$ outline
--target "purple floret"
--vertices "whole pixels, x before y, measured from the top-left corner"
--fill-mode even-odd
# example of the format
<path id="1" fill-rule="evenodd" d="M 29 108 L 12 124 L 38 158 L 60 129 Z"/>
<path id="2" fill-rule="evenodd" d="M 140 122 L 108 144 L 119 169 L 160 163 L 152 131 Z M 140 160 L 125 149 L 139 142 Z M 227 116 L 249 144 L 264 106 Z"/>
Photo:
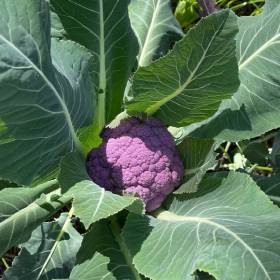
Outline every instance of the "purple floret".
<path id="1" fill-rule="evenodd" d="M 121 194 L 128 193 L 133 194 L 141 198 L 145 203 L 147 211 L 152 211 L 160 206 L 165 198 L 169 194 L 179 185 L 183 175 L 184 169 L 178 153 L 172 136 L 164 126 L 157 120 L 152 118 L 145 120 L 141 120 L 135 117 L 121 120 L 121 124 L 115 128 L 105 128 L 102 134 L 103 142 L 98 148 L 94 149 L 89 153 L 86 164 L 87 170 L 89 175 L 95 183 L 109 191 Z"/>

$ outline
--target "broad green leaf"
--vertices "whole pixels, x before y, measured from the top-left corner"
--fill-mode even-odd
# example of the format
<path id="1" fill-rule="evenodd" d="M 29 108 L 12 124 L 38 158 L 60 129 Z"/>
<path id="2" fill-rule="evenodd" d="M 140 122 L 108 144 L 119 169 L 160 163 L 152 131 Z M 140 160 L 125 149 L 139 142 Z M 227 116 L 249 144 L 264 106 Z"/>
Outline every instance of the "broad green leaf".
<path id="1" fill-rule="evenodd" d="M 29 239 L 31 232 L 50 217 L 67 203 L 71 202 L 71 198 L 65 196 L 57 198 L 59 193 L 55 191 L 43 196 L 11 215 L 0 223 L 0 256 L 4 254 L 7 250 L 13 246 L 17 245 Z"/>
<path id="2" fill-rule="evenodd" d="M 97 280 L 102 279 L 111 280 L 116 279 L 120 280 L 125 279 L 130 279 L 141 280 L 140 276 L 135 269 L 132 263 L 132 259 L 125 244 L 119 228 L 116 224 L 115 220 L 112 224 L 107 221 L 100 221 L 92 226 L 91 230 L 84 237 L 81 248 L 78 253 L 75 267 L 71 273 L 69 280 Z"/>
<path id="3" fill-rule="evenodd" d="M 0 84 L 1 88 L 0 105 L 0 119 L 4 122 L 7 129 L 0 132 L 0 177 L 14 181 L 19 184 L 30 184 L 34 178 L 46 174 L 54 169 L 64 154 L 80 146 L 75 131 L 91 122 L 94 106 L 94 92 L 89 76 L 90 64 L 92 56 L 83 48 L 69 41 L 52 41 L 52 61 L 50 53 L 50 28 L 48 4 L 45 0 L 32 1 L 0 0 Z M 2 143 L 2 139 L 12 139 L 9 141 Z"/>
<path id="4" fill-rule="evenodd" d="M 278 8 L 276 7 L 280 5 L 278 4 L 280 4 L 278 0 L 266 0 L 265 2 L 264 9 L 264 13 L 268 13 L 272 12 L 275 8 Z"/>
<path id="5" fill-rule="evenodd" d="M 139 45 L 138 64 L 140 67 L 149 65 L 153 60 L 158 58 L 166 53 L 175 39 L 180 38 L 183 34 L 182 30 L 180 26 L 173 15 L 170 0 L 152 0 L 148 1 L 144 0 L 132 0 L 129 6 L 129 14 L 133 30 L 138 40 Z"/>
<path id="6" fill-rule="evenodd" d="M 68 195 L 73 195 L 73 202 L 74 214 L 78 216 L 81 220 L 87 229 L 92 223 L 111 216 L 117 213 L 126 208 L 131 211 L 139 214 L 143 212 L 143 204 L 140 199 L 136 197 L 128 196 L 122 196 L 115 194 L 100 187 L 91 181 L 83 181 L 78 183 L 68 191 Z"/>
<path id="7" fill-rule="evenodd" d="M 106 120 L 97 118 L 104 126 L 104 122 L 108 123 L 120 112 L 125 88 L 133 66 L 136 60 L 136 55 L 138 51 L 137 41 L 131 28 L 128 15 L 128 8 L 129 0 L 97 0 L 93 1 L 83 0 L 51 0 L 56 12 L 59 16 L 67 33 L 69 38 L 83 45 L 89 49 L 94 56 L 94 67 L 92 75 L 96 81 L 95 85 L 97 90 L 99 90 L 98 103 L 98 114 L 103 115 L 105 112 L 105 103 L 106 105 Z"/>
<path id="8" fill-rule="evenodd" d="M 140 199 L 130 196 L 121 196 L 108 191 L 94 183 L 89 177 L 86 170 L 85 161 L 79 154 L 74 152 L 66 156 L 61 163 L 61 172 L 59 176 L 59 181 L 63 192 L 69 196 L 73 197 L 73 202 L 74 214 L 78 216 L 87 229 L 92 223 L 111 216 L 126 208 L 130 211 L 136 213 L 143 213 L 143 204 Z"/>
<path id="9" fill-rule="evenodd" d="M 265 176 L 254 176 L 253 178 L 260 187 L 269 197 L 273 202 L 279 206 L 280 206 L 280 178 L 279 174 L 274 176 L 269 177 Z"/>
<path id="10" fill-rule="evenodd" d="M 14 259 L 12 267 L 5 272 L 4 279 L 15 279 L 28 280 L 32 279 L 37 280 L 45 280 L 63 277 L 68 277 L 74 265 L 77 253 L 81 245 L 82 240 L 82 236 L 75 230 L 71 224 L 71 218 L 66 213 L 62 213 L 59 218 L 59 219 L 53 222 L 44 223 L 34 230 L 29 240 L 25 243 L 21 245 L 21 250 L 18 256 Z"/>
<path id="11" fill-rule="evenodd" d="M 140 273 L 155 280 L 176 279 L 192 279 L 192 273 L 198 269 L 209 273 L 219 280 L 248 280 L 277 280 L 280 276 L 280 266 L 279 262 L 280 250 L 279 232 L 280 228 L 280 209 L 271 202 L 248 175 L 240 173 L 229 173 L 226 178 L 218 178 L 221 184 L 209 186 L 206 179 L 202 188 L 204 195 L 198 192 L 186 199 L 173 197 L 165 206 L 167 210 L 157 211 L 153 216 L 138 216 L 134 214 L 130 214 L 124 229 L 124 235 L 127 246 L 134 257 L 133 262 Z"/>
<path id="12" fill-rule="evenodd" d="M 217 154 L 215 152 L 215 144 L 213 140 L 209 140 L 190 138 L 186 137 L 183 141 L 178 147 L 179 151 L 185 167 L 185 172 L 184 181 L 180 187 L 174 192 L 177 194 L 188 193 L 197 191 L 198 185 L 207 171 L 215 166 L 217 162 L 216 159 Z"/>
<path id="13" fill-rule="evenodd" d="M 37 199 L 43 193 L 47 193 L 53 191 L 58 188 L 56 179 L 48 182 L 44 183 L 33 188 L 12 187 L 12 188 L 7 187 L 0 191 L 0 222 L 1 222 L 9 217 L 14 214 L 21 209 L 26 207 Z"/>
<path id="14" fill-rule="evenodd" d="M 236 16 L 228 10 L 224 10 L 201 20 L 197 25 L 188 32 L 182 40 L 175 44 L 174 49 L 164 57 L 146 67 L 139 68 L 134 77 L 130 95 L 133 100 L 128 100 L 126 105 L 128 112 L 143 112 L 154 115 L 167 125 L 178 126 L 182 126 L 203 120 L 214 114 L 223 99 L 230 97 L 238 88 L 239 84 L 238 77 L 238 70 L 235 55 L 235 42 L 234 38 L 237 32 Z"/>
<path id="15" fill-rule="evenodd" d="M 218 113 L 216 117 L 204 124 L 191 135 L 211 138 L 215 137 L 219 139 L 230 141 L 238 141 L 255 137 L 280 126 L 279 112 L 280 100 L 279 88 L 280 80 L 278 73 L 280 62 L 280 50 L 279 46 L 280 30 L 279 26 L 280 6 L 275 3 L 274 9 L 267 8 L 265 13 L 259 16 L 253 17 L 243 17 L 239 18 L 239 27 L 240 31 L 237 37 L 237 52 L 241 85 L 238 91 L 233 95 L 232 99 L 224 104 L 226 109 Z M 273 3 L 272 1 L 267 3 Z"/>

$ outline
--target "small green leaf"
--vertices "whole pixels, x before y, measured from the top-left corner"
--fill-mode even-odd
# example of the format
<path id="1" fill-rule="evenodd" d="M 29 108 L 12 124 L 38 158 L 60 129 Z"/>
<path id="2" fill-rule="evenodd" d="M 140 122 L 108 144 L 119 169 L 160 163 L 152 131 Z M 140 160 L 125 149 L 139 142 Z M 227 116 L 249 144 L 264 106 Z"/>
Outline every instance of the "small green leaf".
<path id="1" fill-rule="evenodd" d="M 180 23 L 183 28 L 189 27 L 189 25 L 193 24 L 199 17 L 198 11 L 199 5 L 197 1 L 198 0 L 179 0 L 179 1 L 176 7 L 175 14 L 175 15 L 177 19 Z"/>

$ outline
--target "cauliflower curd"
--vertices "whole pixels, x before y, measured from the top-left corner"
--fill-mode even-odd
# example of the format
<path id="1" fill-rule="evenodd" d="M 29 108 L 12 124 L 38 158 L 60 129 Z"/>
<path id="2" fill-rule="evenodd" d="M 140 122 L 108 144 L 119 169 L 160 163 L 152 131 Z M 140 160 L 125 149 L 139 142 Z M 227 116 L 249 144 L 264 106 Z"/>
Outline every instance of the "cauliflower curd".
<path id="1" fill-rule="evenodd" d="M 178 153 L 172 136 L 164 126 L 156 119 L 150 118 L 146 120 L 141 120 L 135 117 L 122 120 L 119 126 L 115 128 L 105 128 L 102 134 L 103 142 L 98 148 L 94 149 L 89 153 L 86 164 L 88 173 L 94 182 L 100 186 L 115 193 L 131 193 L 141 198 L 145 203 L 147 211 L 151 211 L 159 207 L 168 194 L 170 194 L 179 184 L 183 176 L 184 169 Z"/>

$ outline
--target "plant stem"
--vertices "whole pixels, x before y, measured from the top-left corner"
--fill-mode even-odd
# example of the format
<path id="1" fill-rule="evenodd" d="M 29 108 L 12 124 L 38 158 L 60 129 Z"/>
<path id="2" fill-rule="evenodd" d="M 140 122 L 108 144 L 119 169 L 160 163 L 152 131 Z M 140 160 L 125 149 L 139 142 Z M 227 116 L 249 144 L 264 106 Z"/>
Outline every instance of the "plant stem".
<path id="1" fill-rule="evenodd" d="M 248 5 L 250 3 L 246 2 L 242 2 L 244 3 L 241 3 L 231 7 L 232 10 L 234 11 L 242 8 Z"/>
<path id="2" fill-rule="evenodd" d="M 225 152 L 228 153 L 228 151 L 231 145 L 231 142 L 227 142 L 225 149 Z"/>
<path id="3" fill-rule="evenodd" d="M 107 88 L 106 71 L 106 62 L 105 45 L 104 16 L 104 12 L 103 1 L 99 0 L 99 53 L 100 51 L 99 58 L 99 79 L 98 102 L 97 107 L 98 105 L 97 111 L 98 117 L 97 115 L 99 129 L 103 129 L 104 125 L 105 127 L 106 118 L 105 113 L 106 115 L 106 92 Z"/>
<path id="4" fill-rule="evenodd" d="M 112 216 L 110 220 L 111 220 L 111 226 L 113 234 L 123 254 L 125 259 L 135 278 L 135 280 L 141 280 L 141 277 L 135 267 L 132 261 L 132 257 L 129 251 L 121 234 L 121 229 L 117 220 L 116 216 Z"/>
<path id="5" fill-rule="evenodd" d="M 255 169 L 257 169 L 265 171 L 273 172 L 273 168 L 269 167 L 260 166 L 256 164 L 254 166 L 253 164 L 248 172 L 250 173 Z"/>
<path id="6" fill-rule="evenodd" d="M 273 168 L 272 167 L 268 167 L 260 166 L 256 165 L 255 168 L 261 170 L 273 172 Z"/>
<path id="7" fill-rule="evenodd" d="M 227 158 L 229 161 L 229 162 L 233 162 L 232 161 L 228 153 L 228 151 L 231 145 L 231 142 L 227 142 L 224 152 L 224 154 Z"/>
<path id="8" fill-rule="evenodd" d="M 227 142 L 226 146 L 224 149 L 221 145 L 220 148 L 221 148 L 223 152 L 223 156 L 231 163 L 232 163 L 232 161 L 228 153 L 229 147 L 230 149 L 231 142 Z"/>
<path id="9" fill-rule="evenodd" d="M 244 153 L 238 142 L 235 142 L 236 145 L 241 154 L 243 155 Z"/>
<path id="10" fill-rule="evenodd" d="M 37 185 L 36 185 L 34 189 L 37 190 L 37 194 L 45 193 L 49 193 L 57 189 L 58 188 L 57 183 L 58 185 L 58 181 L 57 179 L 53 179 L 53 180 L 48 181 L 44 183 Z"/>
<path id="11" fill-rule="evenodd" d="M 7 263 L 5 258 L 3 256 L 1 259 L 6 269 L 10 268 L 9 267 L 8 263 Z"/>
<path id="12" fill-rule="evenodd" d="M 98 94 L 98 101 L 96 113 L 96 119 L 95 119 L 97 127 L 98 134 L 101 132 L 104 127 L 106 123 L 105 116 L 106 106 L 105 93 L 103 90 L 99 90 L 101 91 Z"/>

